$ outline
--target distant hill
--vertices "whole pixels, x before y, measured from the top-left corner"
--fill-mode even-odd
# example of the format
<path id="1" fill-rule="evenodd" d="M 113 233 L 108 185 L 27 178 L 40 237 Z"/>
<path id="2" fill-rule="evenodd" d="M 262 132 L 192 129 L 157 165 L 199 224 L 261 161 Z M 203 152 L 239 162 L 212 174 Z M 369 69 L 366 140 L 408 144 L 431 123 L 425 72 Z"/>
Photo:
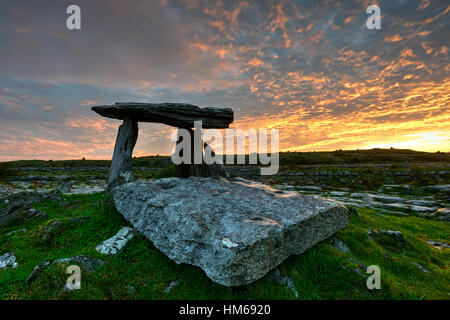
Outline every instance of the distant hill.
<path id="1" fill-rule="evenodd" d="M 450 153 L 437 152 L 435 153 L 423 152 L 406 149 L 382 149 L 377 148 L 365 150 L 342 150 L 318 152 L 289 152 L 280 154 L 280 165 L 300 165 L 323 164 L 347 164 L 404 163 L 450 163 Z"/>
<path id="2" fill-rule="evenodd" d="M 382 149 L 376 148 L 365 150 L 345 150 L 310 152 L 280 152 L 280 165 L 284 166 L 301 165 L 327 165 L 352 164 L 413 163 L 450 163 L 450 152 L 435 152 L 435 153 L 416 151 L 407 149 Z M 60 160 L 56 161 L 48 160 L 20 160 L 0 163 L 0 173 L 5 166 L 9 168 L 20 167 L 108 167 L 110 164 L 110 160 Z M 154 167 L 163 168 L 171 165 L 170 156 L 158 156 L 133 157 L 133 165 L 137 167 Z M 249 163 L 247 154 L 245 163 Z"/>

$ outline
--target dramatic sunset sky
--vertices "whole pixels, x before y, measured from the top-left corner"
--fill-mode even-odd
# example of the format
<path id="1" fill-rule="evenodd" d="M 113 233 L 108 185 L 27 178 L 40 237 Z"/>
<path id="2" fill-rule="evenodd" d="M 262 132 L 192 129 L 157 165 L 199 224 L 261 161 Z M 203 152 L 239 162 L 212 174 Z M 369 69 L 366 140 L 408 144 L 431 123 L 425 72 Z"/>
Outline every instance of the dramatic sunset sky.
<path id="1" fill-rule="evenodd" d="M 278 128 L 280 133 L 280 149 L 306 151 L 384 147 L 409 148 L 428 151 L 450 151 L 450 79 L 449 74 L 450 4 L 448 0 L 262 1 L 211 1 L 189 0 L 140 1 L 96 0 L 46 1 L 0 0 L 0 161 L 19 159 L 107 159 L 111 157 L 119 121 L 103 118 L 90 110 L 91 106 L 126 101 L 149 102 L 184 102 L 206 107 L 231 107 L 236 114 L 232 128 Z M 143 123 L 134 155 L 169 154 L 172 147 L 170 138 L 173 128 L 164 125 Z M 66 27 L 66 7 L 75 3 L 81 7 L 81 30 L 69 31 Z M 381 30 L 366 29 L 367 6 L 377 3 L 381 9 Z"/>

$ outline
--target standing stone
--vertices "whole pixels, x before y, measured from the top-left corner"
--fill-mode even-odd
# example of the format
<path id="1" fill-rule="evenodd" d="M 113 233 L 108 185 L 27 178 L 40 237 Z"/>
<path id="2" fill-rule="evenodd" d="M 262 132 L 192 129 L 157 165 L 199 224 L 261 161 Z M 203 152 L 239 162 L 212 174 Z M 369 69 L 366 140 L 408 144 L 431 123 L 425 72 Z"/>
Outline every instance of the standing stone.
<path id="1" fill-rule="evenodd" d="M 220 177 L 229 178 L 229 176 L 223 163 L 212 163 L 214 164 L 206 165 L 207 175 L 209 177 Z M 211 146 L 206 143 L 204 143 L 204 147 L 205 153 L 207 152 L 211 154 L 211 158 L 215 156 L 215 152 L 213 150 Z"/>
<path id="2" fill-rule="evenodd" d="M 180 130 L 188 130 L 190 137 L 189 145 L 190 149 L 190 158 L 189 163 L 182 163 L 176 166 L 176 176 L 180 178 L 187 178 L 191 176 L 207 177 L 206 168 L 205 163 L 197 164 L 194 163 L 195 157 L 194 153 L 195 151 L 194 145 L 195 143 L 194 141 L 195 137 L 194 130 L 190 128 L 179 128 L 177 135 L 177 145 L 183 142 L 184 135 L 183 137 Z M 179 153 L 179 157 L 183 157 L 184 148 Z M 197 142 L 202 147 L 202 142 L 201 140 Z M 202 148 L 201 150 L 202 154 L 203 152 Z"/>
<path id="3" fill-rule="evenodd" d="M 187 130 L 190 135 L 190 153 L 191 151 L 190 162 L 189 164 L 184 163 L 175 166 L 176 168 L 176 176 L 180 178 L 186 178 L 191 176 L 202 177 L 221 177 L 228 178 L 229 176 L 226 170 L 224 165 L 220 163 L 208 164 L 205 163 L 203 153 L 203 145 L 205 151 L 209 153 L 213 158 L 215 154 L 211 147 L 207 143 L 203 143 L 201 140 L 196 142 L 200 145 L 203 144 L 201 151 L 202 164 L 196 164 L 194 161 L 195 157 L 194 152 L 195 152 L 194 143 L 195 135 L 194 133 L 195 131 L 191 129 L 180 129 L 183 130 Z M 179 128 L 177 136 L 177 144 L 182 143 L 183 136 L 181 134 Z M 184 152 L 181 150 L 179 155 L 182 157 Z"/>
<path id="4" fill-rule="evenodd" d="M 107 191 L 110 192 L 117 186 L 134 180 L 132 172 L 132 153 L 138 137 L 138 125 L 136 121 L 128 117 L 124 117 L 123 123 L 119 128 L 111 164 L 108 182 L 108 186 Z"/>

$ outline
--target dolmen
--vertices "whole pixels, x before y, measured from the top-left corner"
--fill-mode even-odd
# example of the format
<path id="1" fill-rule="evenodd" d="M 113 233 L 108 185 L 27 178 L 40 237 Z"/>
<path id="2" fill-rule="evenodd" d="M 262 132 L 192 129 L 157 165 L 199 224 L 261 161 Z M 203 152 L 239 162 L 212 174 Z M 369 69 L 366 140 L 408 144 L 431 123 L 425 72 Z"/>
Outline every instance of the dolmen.
<path id="1" fill-rule="evenodd" d="M 245 285 L 261 278 L 292 255 L 301 254 L 346 226 L 351 218 L 347 208 L 330 199 L 277 190 L 263 184 L 239 178 L 231 178 L 227 176 L 209 176 L 187 164 L 177 171 L 177 177 L 152 180 L 133 181 L 131 171 L 132 151 L 137 139 L 138 121 L 157 122 L 192 130 L 194 121 L 202 119 L 204 128 L 226 128 L 233 120 L 232 109 L 202 108 L 187 104 L 169 104 L 118 103 L 112 106 L 97 106 L 92 109 L 103 116 L 124 120 L 117 137 L 109 178 L 110 188 L 116 208 L 127 220 L 162 252 L 177 263 L 185 263 L 200 267 L 212 281 L 227 286 Z"/>
<path id="2" fill-rule="evenodd" d="M 202 121 L 202 128 L 209 129 L 224 129 L 229 127 L 229 124 L 233 122 L 234 115 L 232 109 L 228 108 L 201 108 L 192 104 L 180 103 L 148 103 L 122 102 L 111 105 L 93 106 L 92 110 L 104 117 L 123 120 L 122 124 L 119 128 L 113 154 L 108 181 L 108 191 L 111 192 L 116 186 L 133 181 L 132 166 L 132 153 L 138 137 L 138 122 L 145 122 L 160 123 L 188 130 L 191 136 L 191 141 L 194 141 L 194 121 Z M 212 174 L 227 177 L 228 175 L 223 166 L 218 164 L 208 165 L 205 164 L 199 165 L 194 164 L 194 152 L 191 152 L 191 161 L 176 166 L 177 177 L 184 178 L 191 176 L 207 176 Z"/>

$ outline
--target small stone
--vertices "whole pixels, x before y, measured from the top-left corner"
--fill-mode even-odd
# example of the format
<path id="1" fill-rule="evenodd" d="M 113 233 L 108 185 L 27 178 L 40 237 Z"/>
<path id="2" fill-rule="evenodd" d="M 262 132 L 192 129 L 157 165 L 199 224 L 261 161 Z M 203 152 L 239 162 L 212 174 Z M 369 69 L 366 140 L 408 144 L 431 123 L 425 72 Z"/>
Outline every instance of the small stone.
<path id="1" fill-rule="evenodd" d="M 368 229 L 367 231 L 370 237 L 377 237 L 378 235 L 379 234 L 375 231 L 371 229 Z"/>
<path id="2" fill-rule="evenodd" d="M 294 284 L 290 278 L 282 274 L 280 270 L 277 268 L 268 273 L 266 277 L 267 281 L 272 281 L 281 284 L 294 294 L 297 299 L 298 297 L 298 293 Z"/>
<path id="3" fill-rule="evenodd" d="M 349 193 L 346 192 L 336 191 L 331 191 L 329 194 L 329 196 L 339 196 L 337 197 L 345 196 Z"/>
<path id="4" fill-rule="evenodd" d="M 370 194 L 369 197 L 377 201 L 379 201 L 385 203 L 400 203 L 404 201 L 404 199 L 400 197 L 396 197 L 384 195 L 379 194 L 375 195 L 376 194 Z"/>
<path id="5" fill-rule="evenodd" d="M 450 248 L 450 245 L 447 244 L 443 242 L 437 241 L 433 241 L 429 240 L 427 241 L 426 242 L 426 243 L 440 250 L 446 248 Z"/>
<path id="6" fill-rule="evenodd" d="M 349 253 L 351 252 L 348 246 L 342 241 L 336 238 L 333 238 L 331 241 L 332 246 L 337 250 L 343 253 Z"/>
<path id="7" fill-rule="evenodd" d="M 406 243 L 406 241 L 403 235 L 400 231 L 384 230 L 380 230 L 380 234 L 389 236 L 390 237 L 394 238 L 402 242 Z"/>
<path id="8" fill-rule="evenodd" d="M 56 230 L 60 228 L 63 224 L 64 223 L 60 220 L 55 220 L 46 225 L 42 233 L 42 239 L 45 240 L 49 239 L 51 233 Z"/>
<path id="9" fill-rule="evenodd" d="M 429 273 L 430 272 L 426 269 L 420 264 L 415 262 L 411 262 L 411 264 L 413 264 L 415 266 L 421 271 L 425 273 Z"/>
<path id="10" fill-rule="evenodd" d="M 16 262 L 16 258 L 12 252 L 9 252 L 1 256 L 0 257 L 0 269 L 5 269 L 8 267 L 15 268 L 19 265 Z"/>
<path id="11" fill-rule="evenodd" d="M 441 185 L 427 186 L 424 188 L 429 189 L 441 191 L 450 191 L 450 184 L 446 184 L 448 185 Z"/>
<path id="12" fill-rule="evenodd" d="M 26 232 L 27 230 L 23 228 L 21 229 L 15 230 L 5 234 L 8 235 L 12 235 L 16 233 L 22 232 Z"/>
<path id="13" fill-rule="evenodd" d="M 58 190 L 62 193 L 65 194 L 65 193 L 69 193 L 73 185 L 73 181 L 66 181 L 68 182 L 63 182 L 61 186 L 60 186 Z"/>
<path id="14" fill-rule="evenodd" d="M 418 199 L 419 200 L 405 200 L 405 203 L 417 206 L 429 207 L 433 207 L 436 204 L 435 201 L 426 200 L 422 200 Z"/>
<path id="15" fill-rule="evenodd" d="M 351 269 L 361 277 L 361 278 L 366 279 L 366 277 L 359 269 L 355 268 Z"/>
<path id="16" fill-rule="evenodd" d="M 178 279 L 176 280 L 171 282 L 164 290 L 165 293 L 168 293 L 176 287 L 180 285 L 183 281 L 183 279 Z"/>
<path id="17" fill-rule="evenodd" d="M 349 262 L 350 261 L 358 265 L 359 267 L 360 268 L 365 271 L 367 270 L 367 266 L 360 262 L 352 258 L 349 258 Z"/>
<path id="18" fill-rule="evenodd" d="M 355 207 L 351 206 L 346 206 L 349 211 L 352 215 L 356 215 L 356 216 L 360 217 L 360 214 L 359 214 L 357 209 Z"/>
<path id="19" fill-rule="evenodd" d="M 135 287 L 131 285 L 127 285 L 127 290 L 128 294 L 133 295 L 137 293 L 135 292 L 137 292 Z"/>
<path id="20" fill-rule="evenodd" d="M 308 191 L 315 191 L 320 192 L 322 191 L 321 187 L 313 186 L 297 186 L 297 189 Z"/>
<path id="21" fill-rule="evenodd" d="M 446 208 L 441 208 L 435 211 L 437 212 L 435 213 L 439 214 L 450 215 L 450 209 Z"/>
<path id="22" fill-rule="evenodd" d="M 128 227 L 124 227 L 116 233 L 117 234 L 101 243 L 96 247 L 96 251 L 97 251 L 103 254 L 111 255 L 115 255 L 119 253 L 125 246 L 128 241 L 136 235 L 136 231 L 133 229 Z"/>

